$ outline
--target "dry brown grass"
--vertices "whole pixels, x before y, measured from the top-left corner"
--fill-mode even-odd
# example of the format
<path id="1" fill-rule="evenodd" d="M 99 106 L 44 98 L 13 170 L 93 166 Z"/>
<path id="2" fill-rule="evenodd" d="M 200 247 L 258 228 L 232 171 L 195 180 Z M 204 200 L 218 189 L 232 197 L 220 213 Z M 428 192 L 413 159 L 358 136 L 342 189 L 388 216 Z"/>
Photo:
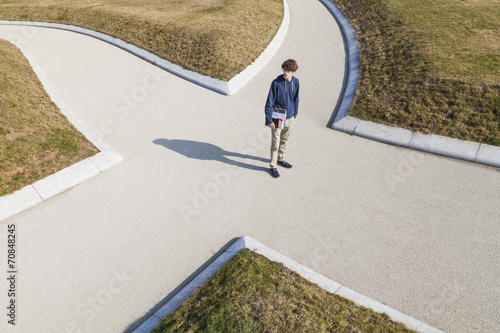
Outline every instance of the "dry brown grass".
<path id="1" fill-rule="evenodd" d="M 414 332 L 402 324 L 392 321 L 388 316 L 357 305 L 346 299 L 330 293 L 303 278 L 283 265 L 270 260 L 245 248 L 215 274 L 212 280 L 193 293 L 179 308 L 164 319 L 153 331 L 154 333 L 181 332 L 201 332 L 205 333 L 234 332 L 278 332 L 326 332 Z"/>
<path id="2" fill-rule="evenodd" d="M 50 99 L 36 75 L 22 53 L 13 45 L 6 41 L 0 39 L 0 196 L 5 195 L 43 178 L 98 152 L 68 121 Z"/>
<path id="3" fill-rule="evenodd" d="M 468 82 L 485 82 L 489 84 L 500 85 L 500 4 L 496 1 L 474 0 L 435 0 L 430 4 L 424 0 L 405 1 L 401 0 L 388 0 L 387 3 L 403 15 L 414 31 L 415 37 L 427 45 L 426 54 L 432 62 L 434 70 L 438 71 L 440 76 L 449 79 L 468 80 Z"/>
<path id="4" fill-rule="evenodd" d="M 425 133 L 430 133 L 494 145 L 500 145 L 500 46 L 498 38 L 500 30 L 500 7 L 490 2 L 467 0 L 440 0 L 436 1 L 418 0 L 407 1 L 397 0 L 334 0 L 355 28 L 360 48 L 360 79 L 354 102 L 350 114 L 356 117 Z"/>
<path id="5" fill-rule="evenodd" d="M 170 61 L 200 73 L 227 81 L 248 66 L 259 56 L 275 35 L 281 23 L 283 12 L 283 3 L 279 0 L 145 0 L 82 0 L 78 1 L 60 0 L 8 0 L 0 3 L 0 19 L 17 20 L 42 21 L 76 25 L 109 34 L 141 47 Z"/>

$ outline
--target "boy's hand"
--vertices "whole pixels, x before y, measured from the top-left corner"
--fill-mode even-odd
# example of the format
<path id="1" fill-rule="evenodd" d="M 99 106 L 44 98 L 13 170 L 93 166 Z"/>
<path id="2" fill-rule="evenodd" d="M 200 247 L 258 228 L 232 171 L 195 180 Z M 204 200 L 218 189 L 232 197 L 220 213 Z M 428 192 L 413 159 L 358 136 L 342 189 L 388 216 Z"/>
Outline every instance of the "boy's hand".
<path id="1" fill-rule="evenodd" d="M 267 125 L 268 126 L 273 129 L 275 129 L 275 125 L 273 122 Z"/>

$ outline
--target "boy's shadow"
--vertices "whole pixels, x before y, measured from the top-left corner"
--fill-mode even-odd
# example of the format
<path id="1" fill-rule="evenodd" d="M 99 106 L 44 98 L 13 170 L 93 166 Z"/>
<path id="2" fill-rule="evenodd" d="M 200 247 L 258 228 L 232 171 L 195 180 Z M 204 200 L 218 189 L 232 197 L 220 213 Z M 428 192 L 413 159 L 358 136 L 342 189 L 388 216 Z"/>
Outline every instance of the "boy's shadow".
<path id="1" fill-rule="evenodd" d="M 202 160 L 213 160 L 240 167 L 252 170 L 261 171 L 268 171 L 268 168 L 258 166 L 233 160 L 226 157 L 227 156 L 248 159 L 264 162 L 268 162 L 269 160 L 260 157 L 232 152 L 225 151 L 219 147 L 212 144 L 201 142 L 187 140 L 169 139 L 160 138 L 162 139 L 155 139 L 153 143 L 157 144 L 190 158 Z"/>

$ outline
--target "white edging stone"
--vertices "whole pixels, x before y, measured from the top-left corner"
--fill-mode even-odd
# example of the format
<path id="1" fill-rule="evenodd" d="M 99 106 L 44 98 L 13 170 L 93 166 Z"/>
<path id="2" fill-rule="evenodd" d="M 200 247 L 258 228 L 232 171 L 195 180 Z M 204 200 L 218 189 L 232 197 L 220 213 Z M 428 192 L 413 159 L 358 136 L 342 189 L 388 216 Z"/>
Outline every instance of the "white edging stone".
<path id="1" fill-rule="evenodd" d="M 362 120 L 354 117 L 348 116 L 347 117 L 340 119 L 342 120 L 337 121 L 332 124 L 331 128 L 337 130 L 350 134 L 354 134 L 355 131 L 357 127 L 360 123 L 361 121 Z"/>
<path id="2" fill-rule="evenodd" d="M 30 64 L 33 70 L 38 77 L 48 95 L 72 125 L 85 136 L 85 138 L 101 151 L 99 153 L 86 159 L 70 166 L 60 171 L 23 188 L 9 195 L 4 196 L 0 198 L 0 221 L 4 220 L 15 215 L 60 193 L 100 173 L 121 162 L 123 158 L 92 131 L 78 118 L 74 114 L 68 107 L 60 97 L 33 57 L 16 43 L 12 41 L 10 42 L 18 47 Z"/>
<path id="3" fill-rule="evenodd" d="M 351 116 L 348 116 L 332 124 L 331 128 L 337 130 L 350 134 L 389 144 L 396 145 L 439 155 L 473 162 L 494 167 L 500 167 L 500 147 L 494 146 L 442 136 L 431 134 L 425 134 L 405 129 L 362 120 Z"/>
<path id="4" fill-rule="evenodd" d="M 322 288 L 334 294 L 341 286 L 341 285 L 310 269 L 289 258 L 282 255 L 247 236 L 240 237 L 244 247 L 264 256 L 272 261 L 281 263 L 290 269 L 296 272 L 307 280 L 316 284 Z M 241 246 L 239 243 L 237 246 Z"/>
<path id="5" fill-rule="evenodd" d="M 230 260 L 237 255 L 237 252 L 231 252 L 225 251 L 213 262 L 180 291 L 147 320 L 132 332 L 137 333 L 145 333 L 149 332 L 156 327 L 161 320 L 174 311 L 194 292 L 201 286 L 210 280 L 220 268 L 221 268 Z"/>
<path id="6" fill-rule="evenodd" d="M 237 254 L 235 253 L 223 252 L 219 257 L 197 276 L 184 288 L 168 302 L 154 314 L 154 316 L 162 319 L 179 307 L 184 301 L 188 299 L 191 294 L 211 279 L 220 268 L 221 268 Z"/>
<path id="7" fill-rule="evenodd" d="M 336 293 L 338 295 L 348 299 L 358 304 L 371 309 L 377 312 L 381 313 L 385 313 L 393 320 L 405 324 L 409 328 L 419 332 L 434 333 L 443 332 L 418 320 L 412 317 L 406 315 L 389 307 L 374 300 L 345 287 L 341 287 Z"/>
<path id="8" fill-rule="evenodd" d="M 213 262 L 176 295 L 165 304 L 154 314 L 133 331 L 133 333 L 149 333 L 168 315 L 173 312 L 195 291 L 202 285 L 207 282 L 214 276 L 218 269 L 222 268 L 226 263 L 239 253 L 242 249 L 246 248 L 264 256 L 272 261 L 282 263 L 288 268 L 294 271 L 307 280 L 330 292 L 346 298 L 360 305 L 370 308 L 376 312 L 385 313 L 395 321 L 405 324 L 408 328 L 425 333 L 441 333 L 443 332 L 424 323 L 397 311 L 389 307 L 351 290 L 320 274 L 275 251 L 247 236 L 243 236 L 238 239 Z"/>
<path id="9" fill-rule="evenodd" d="M 32 185 L 28 185 L 12 194 L 0 198 L 0 222 L 23 211 L 44 201 L 43 200 L 33 187 Z"/>
<path id="10" fill-rule="evenodd" d="M 401 128 L 389 126 L 382 124 L 375 123 L 368 121 L 361 120 L 354 132 L 354 134 L 363 137 L 387 143 L 401 146 L 408 147 L 411 140 L 413 136 L 413 132 L 409 130 Z"/>
<path id="11" fill-rule="evenodd" d="M 119 163 L 123 160 L 122 156 L 112 149 L 110 148 L 105 148 L 99 153 L 95 155 L 88 158 L 99 170 L 101 173 Z"/>
<path id="12" fill-rule="evenodd" d="M 51 197 L 63 192 L 68 189 L 75 186 L 84 181 L 100 173 L 100 171 L 93 162 L 87 158 L 60 171 L 34 183 L 32 185 L 44 201 Z"/>
<path id="13" fill-rule="evenodd" d="M 496 167 L 500 167 L 500 147 L 483 144 L 481 144 L 476 158 L 476 162 L 479 163 L 487 165 Z"/>
<path id="14" fill-rule="evenodd" d="M 338 25 L 344 43 L 345 55 L 345 66 L 344 77 L 341 92 L 336 106 L 333 111 L 332 117 L 327 125 L 333 129 L 333 124 L 347 117 L 348 117 L 350 108 L 353 102 L 360 75 L 359 62 L 359 48 L 355 32 L 347 17 L 342 12 L 331 0 L 320 0 L 320 1 L 335 19 Z M 341 127 L 338 129 L 345 132 L 348 132 L 349 128 Z"/>
<path id="15" fill-rule="evenodd" d="M 235 93 L 250 81 L 272 58 L 276 54 L 284 39 L 288 30 L 290 18 L 288 2 L 283 0 L 284 8 L 284 15 L 280 26 L 275 36 L 266 48 L 253 63 L 248 66 L 240 73 L 228 81 L 224 81 L 203 75 L 175 64 L 139 47 L 103 33 L 75 26 L 54 23 L 19 21 L 0 21 L 0 24 L 9 25 L 24 25 L 65 30 L 79 33 L 96 38 L 121 48 L 173 74 L 206 88 L 225 95 L 230 95 Z"/>
<path id="16" fill-rule="evenodd" d="M 471 161 L 475 161 L 481 144 L 468 141 L 460 140 L 456 139 L 432 134 L 428 135 L 418 132 L 414 134 L 409 146 L 409 147 L 414 149 L 455 158 Z"/>

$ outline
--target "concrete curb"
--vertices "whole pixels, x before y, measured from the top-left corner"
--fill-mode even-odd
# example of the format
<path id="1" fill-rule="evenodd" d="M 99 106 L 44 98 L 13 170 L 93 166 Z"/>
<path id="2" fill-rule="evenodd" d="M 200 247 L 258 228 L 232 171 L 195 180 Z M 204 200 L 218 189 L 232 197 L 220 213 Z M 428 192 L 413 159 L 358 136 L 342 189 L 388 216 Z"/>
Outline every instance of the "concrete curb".
<path id="1" fill-rule="evenodd" d="M 431 153 L 500 168 L 500 147 L 493 146 L 436 135 L 429 135 L 405 129 L 363 120 L 349 116 L 349 110 L 352 105 L 360 76 L 359 67 L 359 49 L 354 29 L 345 16 L 330 0 L 320 0 L 335 18 L 339 26 L 344 42 L 346 58 L 344 81 L 340 96 L 331 118 L 327 126 L 333 129 L 384 143 L 400 146 Z"/>
<path id="2" fill-rule="evenodd" d="M 335 19 L 338 25 L 344 42 L 345 54 L 345 67 L 343 84 L 340 95 L 329 122 L 327 126 L 330 127 L 336 122 L 348 116 L 350 108 L 353 103 L 360 75 L 359 68 L 359 48 L 354 29 L 347 18 L 331 0 L 319 0 L 332 15 Z"/>
<path id="3" fill-rule="evenodd" d="M 100 150 L 100 153 L 88 158 L 23 188 L 9 195 L 0 198 L 0 221 L 4 220 L 46 200 L 106 170 L 122 161 L 122 157 L 104 142 L 82 122 L 77 118 L 60 97 L 33 57 L 18 45 L 16 45 L 21 51 L 29 62 L 52 101 L 58 106 L 62 113 L 73 125 L 79 131 L 96 147 Z"/>
<path id="4" fill-rule="evenodd" d="M 53 23 L 20 21 L 0 21 L 0 24 L 9 25 L 20 25 L 65 30 L 90 36 L 111 44 L 139 57 L 144 60 L 182 78 L 206 88 L 225 95 L 230 95 L 235 93 L 251 80 L 272 58 L 278 50 L 282 43 L 288 30 L 290 18 L 288 2 L 283 0 L 284 6 L 284 15 L 281 25 L 273 39 L 257 59 L 229 81 L 224 81 L 200 74 L 175 64 L 141 48 L 117 38 L 95 31 L 77 26 Z"/>
<path id="5" fill-rule="evenodd" d="M 500 167 L 500 147 L 483 144 L 442 136 L 431 134 L 425 134 L 387 125 L 362 120 L 349 116 L 333 124 L 331 128 L 351 134 L 381 142 L 417 150 L 434 154 L 477 163 L 494 167 Z"/>
<path id="6" fill-rule="evenodd" d="M 324 276 L 273 250 L 247 236 L 243 236 L 238 239 L 210 265 L 197 276 L 179 292 L 141 325 L 132 332 L 135 333 L 149 333 L 169 314 L 176 310 L 185 300 L 202 285 L 210 280 L 215 274 L 223 266 L 243 249 L 247 248 L 255 252 L 264 256 L 272 261 L 281 263 L 297 273 L 307 280 L 317 285 L 321 288 L 332 293 L 346 298 L 358 304 L 378 312 L 387 314 L 395 321 L 403 323 L 409 328 L 419 332 L 432 333 L 443 332 L 428 325 L 358 293 L 343 286 Z"/>

